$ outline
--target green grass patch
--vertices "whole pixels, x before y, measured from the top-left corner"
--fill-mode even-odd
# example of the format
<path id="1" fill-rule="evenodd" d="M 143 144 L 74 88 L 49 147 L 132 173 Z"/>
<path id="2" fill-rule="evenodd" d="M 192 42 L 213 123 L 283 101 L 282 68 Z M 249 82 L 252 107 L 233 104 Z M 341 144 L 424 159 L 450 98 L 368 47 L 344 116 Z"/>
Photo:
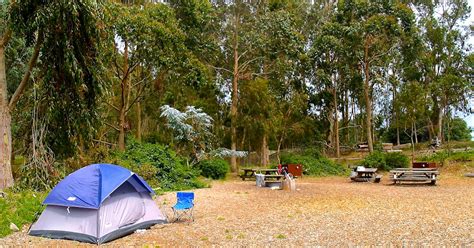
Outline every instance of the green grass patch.
<path id="1" fill-rule="evenodd" d="M 279 234 L 275 236 L 277 239 L 286 239 L 286 236 L 282 234 Z"/>
<path id="2" fill-rule="evenodd" d="M 28 224 L 33 222 L 39 214 L 43 211 L 44 207 L 41 203 L 44 199 L 46 197 L 46 193 L 42 193 L 29 191 L 24 191 L 18 193 L 10 192 L 6 192 L 5 198 L 0 198 L 0 237 L 3 237 L 13 232 L 10 229 L 10 223 L 14 223 L 17 227 L 21 229 L 23 225 Z"/>

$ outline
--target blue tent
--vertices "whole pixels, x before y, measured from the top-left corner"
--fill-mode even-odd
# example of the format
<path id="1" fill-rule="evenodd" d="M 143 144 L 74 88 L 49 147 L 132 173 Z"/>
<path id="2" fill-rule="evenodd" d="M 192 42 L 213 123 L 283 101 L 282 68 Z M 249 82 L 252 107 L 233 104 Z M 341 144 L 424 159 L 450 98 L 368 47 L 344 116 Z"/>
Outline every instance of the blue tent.
<path id="1" fill-rule="evenodd" d="M 42 204 L 49 205 L 53 205 L 71 207 L 76 207 L 98 209 L 104 200 L 116 189 L 126 181 L 133 177 L 133 181 L 139 183 L 136 186 L 137 191 L 142 192 L 154 193 L 150 186 L 140 177 L 127 169 L 116 165 L 108 164 L 93 164 L 76 171 L 65 178 L 51 191 Z"/>
<path id="2" fill-rule="evenodd" d="M 150 186 L 139 176 L 125 168 L 110 164 L 93 164 L 80 169 L 69 175 L 56 185 L 43 202 L 47 207 L 38 220 L 31 228 L 30 235 L 79 240 L 94 243 L 103 243 L 127 234 L 139 228 L 146 228 L 154 224 L 167 222 L 165 218 L 150 196 L 154 193 Z"/>

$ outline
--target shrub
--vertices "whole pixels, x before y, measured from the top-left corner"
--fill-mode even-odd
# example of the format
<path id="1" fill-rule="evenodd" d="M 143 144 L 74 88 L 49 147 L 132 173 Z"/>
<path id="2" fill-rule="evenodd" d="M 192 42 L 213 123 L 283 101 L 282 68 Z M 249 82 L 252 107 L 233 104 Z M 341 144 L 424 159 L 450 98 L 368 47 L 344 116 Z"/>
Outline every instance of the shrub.
<path id="1" fill-rule="evenodd" d="M 23 225 L 33 222 L 39 214 L 43 211 L 44 207 L 41 203 L 46 195 L 44 193 L 40 193 L 31 191 L 24 191 L 19 193 L 7 192 L 5 198 L 0 198 L 0 237 L 4 237 L 12 232 L 9 227 L 10 223 L 14 223 L 17 227 L 21 229 Z"/>
<path id="2" fill-rule="evenodd" d="M 386 164 L 384 153 L 383 153 L 379 151 L 375 151 L 364 158 L 359 164 L 361 166 L 367 167 L 370 168 L 378 168 L 380 169 L 385 168 Z"/>
<path id="3" fill-rule="evenodd" d="M 123 166 L 137 173 L 150 183 L 154 187 L 158 186 L 165 190 L 183 190 L 195 188 L 201 188 L 207 185 L 198 179 L 200 172 L 196 169 L 186 165 L 181 157 L 177 156 L 175 152 L 168 148 L 158 144 L 141 143 L 131 140 L 127 146 L 127 150 L 124 152 L 115 152 L 109 160 L 109 162 Z"/>
<path id="4" fill-rule="evenodd" d="M 431 155 L 421 157 L 421 158 L 418 159 L 421 161 L 436 162 L 440 165 L 445 165 L 447 161 L 465 162 L 474 160 L 474 151 L 463 151 L 459 152 L 449 153 L 447 151 L 443 151 L 441 152 L 437 152 Z"/>
<path id="5" fill-rule="evenodd" d="M 317 153 L 313 153 L 313 156 L 305 155 L 291 154 L 287 153 L 281 155 L 281 163 L 286 164 L 303 164 L 303 173 L 307 175 L 322 176 L 343 175 L 347 175 L 348 169 L 343 166 L 332 161 L 322 156 Z"/>
<path id="6" fill-rule="evenodd" d="M 410 161 L 410 160 L 407 156 L 402 153 L 398 152 L 394 153 L 385 153 L 386 168 L 382 169 L 385 170 L 389 170 L 395 168 L 405 168 L 409 167 Z"/>
<path id="7" fill-rule="evenodd" d="M 379 151 L 375 151 L 363 159 L 358 165 L 370 168 L 377 168 L 380 170 L 388 171 L 394 168 L 405 168 L 409 166 L 409 158 L 405 155 L 401 153 L 384 153 Z"/>
<path id="8" fill-rule="evenodd" d="M 225 178 L 226 175 L 229 170 L 229 166 L 228 162 L 222 159 L 212 159 L 208 160 L 203 160 L 198 163 L 197 166 L 200 170 L 201 171 L 201 175 L 208 178 L 217 179 L 221 179 Z"/>

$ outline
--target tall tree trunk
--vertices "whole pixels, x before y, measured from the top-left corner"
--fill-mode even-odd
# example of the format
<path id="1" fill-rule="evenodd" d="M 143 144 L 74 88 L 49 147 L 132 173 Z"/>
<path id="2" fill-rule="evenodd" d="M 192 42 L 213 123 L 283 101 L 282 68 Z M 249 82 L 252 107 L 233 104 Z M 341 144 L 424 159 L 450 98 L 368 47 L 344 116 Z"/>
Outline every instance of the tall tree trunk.
<path id="1" fill-rule="evenodd" d="M 443 131 L 442 133 L 443 125 L 443 118 L 444 114 L 443 113 L 444 108 L 442 105 L 439 109 L 438 117 L 438 121 L 437 126 L 438 127 L 437 131 L 437 135 L 438 139 L 442 142 L 444 141 L 443 136 Z"/>
<path id="2" fill-rule="evenodd" d="M 338 114 L 338 110 L 337 105 L 338 107 L 337 94 L 337 89 L 336 84 L 333 89 L 333 95 L 334 113 L 334 117 L 333 115 L 334 121 L 334 138 L 336 153 L 336 157 L 338 158 L 340 157 L 340 153 L 339 134 L 339 129 Z"/>
<path id="3" fill-rule="evenodd" d="M 137 140 L 140 141 L 141 141 L 142 137 L 142 124 L 141 109 L 141 105 L 140 101 L 137 101 L 137 133 Z"/>
<path id="4" fill-rule="evenodd" d="M 411 155 L 412 159 L 412 164 L 414 161 L 415 153 L 415 149 L 413 136 L 414 132 L 413 123 L 411 126 L 411 133 L 410 137 L 412 150 L 412 155 L 411 153 L 412 157 Z"/>
<path id="5" fill-rule="evenodd" d="M 268 165 L 269 161 L 269 152 L 267 139 L 267 135 L 265 134 L 264 134 L 262 139 L 261 156 L 261 162 L 262 166 L 266 167 Z"/>
<path id="6" fill-rule="evenodd" d="M 124 46 L 124 58 L 123 71 L 124 75 L 122 79 L 121 86 L 121 103 L 119 111 L 119 138 L 118 142 L 119 146 L 119 150 L 124 151 L 125 149 L 125 142 L 126 120 L 126 113 L 128 105 L 128 101 L 130 84 L 129 70 L 128 51 L 128 43 L 125 39 Z"/>
<path id="7" fill-rule="evenodd" d="M 397 146 L 401 145 L 400 144 L 400 134 L 398 124 L 398 119 L 396 119 L 396 126 L 397 124 L 396 130 L 397 142 Z"/>
<path id="8" fill-rule="evenodd" d="M 355 100 L 354 98 L 352 101 L 352 108 L 353 124 L 357 126 L 359 124 L 357 118 L 357 111 L 355 105 L 356 105 Z M 353 142 L 358 143 L 358 133 L 359 129 L 357 128 L 355 128 L 353 132 L 354 136 Z"/>
<path id="9" fill-rule="evenodd" d="M 11 139 L 12 141 L 11 132 L 11 115 L 8 106 L 8 97 L 6 77 L 5 59 L 4 48 L 3 43 L 0 49 L 0 133 L 1 137 L 0 148 L 0 189 L 2 189 L 13 186 L 13 178 L 11 166 L 11 154 L 12 148 Z"/>
<path id="10" fill-rule="evenodd" d="M 394 123 L 396 127 L 396 143 L 399 147 L 400 143 L 400 139 L 399 124 L 398 113 L 398 109 L 395 104 L 397 100 L 397 89 L 395 83 L 393 85 L 393 109 L 394 119 Z"/>
<path id="11" fill-rule="evenodd" d="M 235 14 L 234 27 L 234 32 L 233 36 L 234 40 L 233 49 L 233 57 L 234 61 L 233 68 L 232 93 L 231 110 L 231 150 L 235 152 L 237 149 L 237 134 L 236 127 L 237 123 L 238 93 L 239 67 L 238 36 L 238 31 L 240 19 L 238 14 Z M 235 156 L 231 156 L 231 172 L 238 172 L 237 158 Z"/>
<path id="12" fill-rule="evenodd" d="M 0 152 L 0 189 L 2 189 L 13 186 L 14 181 L 11 168 L 12 154 L 11 119 L 11 113 L 20 97 L 23 93 L 28 82 L 32 71 L 38 59 L 39 53 L 43 40 L 42 30 L 38 31 L 38 36 L 32 57 L 30 58 L 27 69 L 20 83 L 9 102 L 8 101 L 8 94 L 6 77 L 5 56 L 5 48 L 9 41 L 12 33 L 10 29 L 6 29 L 0 40 L 0 133 L 1 137 Z"/>
<path id="13" fill-rule="evenodd" d="M 277 148 L 277 158 L 279 165 L 281 162 L 280 156 L 281 150 L 281 146 L 284 139 L 283 134 L 278 141 Z"/>
<path id="14" fill-rule="evenodd" d="M 345 130 L 343 135 L 345 136 L 345 141 L 346 145 L 349 144 L 350 139 L 349 132 L 350 132 L 349 128 L 348 128 L 350 124 L 349 121 L 349 100 L 348 91 L 346 88 L 344 95 L 344 108 L 345 110 L 343 115 L 343 119 Z"/>
<path id="15" fill-rule="evenodd" d="M 370 65 L 368 59 L 368 52 L 369 46 L 368 48 L 368 43 L 367 41 L 365 45 L 364 66 L 365 81 L 364 84 L 364 93 L 366 112 L 366 124 L 367 140 L 370 154 L 371 153 L 373 152 L 372 126 L 372 100 L 370 96 L 370 84 L 369 67 Z"/>
<path id="16" fill-rule="evenodd" d="M 418 144 L 417 129 L 416 125 L 416 121 L 413 123 L 414 131 L 415 144 Z"/>

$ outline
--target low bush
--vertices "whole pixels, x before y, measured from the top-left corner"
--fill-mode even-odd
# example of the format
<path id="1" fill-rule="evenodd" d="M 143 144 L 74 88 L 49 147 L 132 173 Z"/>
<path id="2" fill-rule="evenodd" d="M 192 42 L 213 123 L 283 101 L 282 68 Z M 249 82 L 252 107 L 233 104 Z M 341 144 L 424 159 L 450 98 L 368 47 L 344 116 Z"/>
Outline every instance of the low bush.
<path id="1" fill-rule="evenodd" d="M 218 179 L 224 179 L 226 175 L 229 170 L 229 165 L 227 161 L 222 159 L 211 159 L 207 160 L 203 160 L 198 163 L 197 166 L 201 172 L 201 175 L 207 178 Z"/>
<path id="2" fill-rule="evenodd" d="M 370 168 L 378 168 L 380 169 L 385 167 L 386 163 L 385 157 L 383 153 L 379 151 L 375 151 L 364 158 L 358 165 Z"/>
<path id="3" fill-rule="evenodd" d="M 459 162 L 463 162 L 474 161 L 474 150 L 469 150 L 471 151 L 467 151 L 453 152 L 449 153 L 448 151 L 437 152 L 431 155 L 425 156 L 418 158 L 419 161 L 435 162 L 439 164 L 440 165 L 445 165 L 447 161 Z"/>
<path id="4" fill-rule="evenodd" d="M 281 154 L 281 164 L 303 164 L 303 173 L 307 175 L 320 176 L 346 175 L 348 174 L 348 169 L 342 165 L 334 162 L 325 157 L 322 156 L 318 153 L 312 153 L 312 155 L 303 155 L 287 153 Z"/>
<path id="5" fill-rule="evenodd" d="M 14 223 L 17 227 L 21 229 L 23 225 L 30 223 L 36 220 L 37 216 L 43 211 L 44 207 L 41 203 L 44 199 L 46 195 L 45 193 L 41 193 L 29 191 L 24 191 L 19 193 L 11 192 L 6 192 L 4 197 L 0 198 L 0 237 L 3 237 L 13 232 L 10 229 L 10 223 Z"/>
<path id="6" fill-rule="evenodd" d="M 172 190 L 170 191 L 207 187 L 205 183 L 199 180 L 200 171 L 185 164 L 183 159 L 170 149 L 159 144 L 139 143 L 133 140 L 128 142 L 127 149 L 125 152 L 115 152 L 108 160 L 108 162 L 123 166 L 133 171 L 142 177 L 154 187 L 160 187 L 163 191 Z"/>
<path id="7" fill-rule="evenodd" d="M 358 165 L 370 168 L 377 168 L 380 170 L 388 171 L 394 168 L 405 168 L 409 166 L 409 158 L 402 153 L 386 153 L 378 151 L 375 151 L 364 158 Z"/>
<path id="8" fill-rule="evenodd" d="M 405 168 L 409 167 L 410 163 L 410 159 L 407 156 L 400 152 L 395 152 L 391 153 L 385 153 L 385 155 L 386 167 L 381 170 L 387 170 L 387 171 L 394 168 Z"/>

